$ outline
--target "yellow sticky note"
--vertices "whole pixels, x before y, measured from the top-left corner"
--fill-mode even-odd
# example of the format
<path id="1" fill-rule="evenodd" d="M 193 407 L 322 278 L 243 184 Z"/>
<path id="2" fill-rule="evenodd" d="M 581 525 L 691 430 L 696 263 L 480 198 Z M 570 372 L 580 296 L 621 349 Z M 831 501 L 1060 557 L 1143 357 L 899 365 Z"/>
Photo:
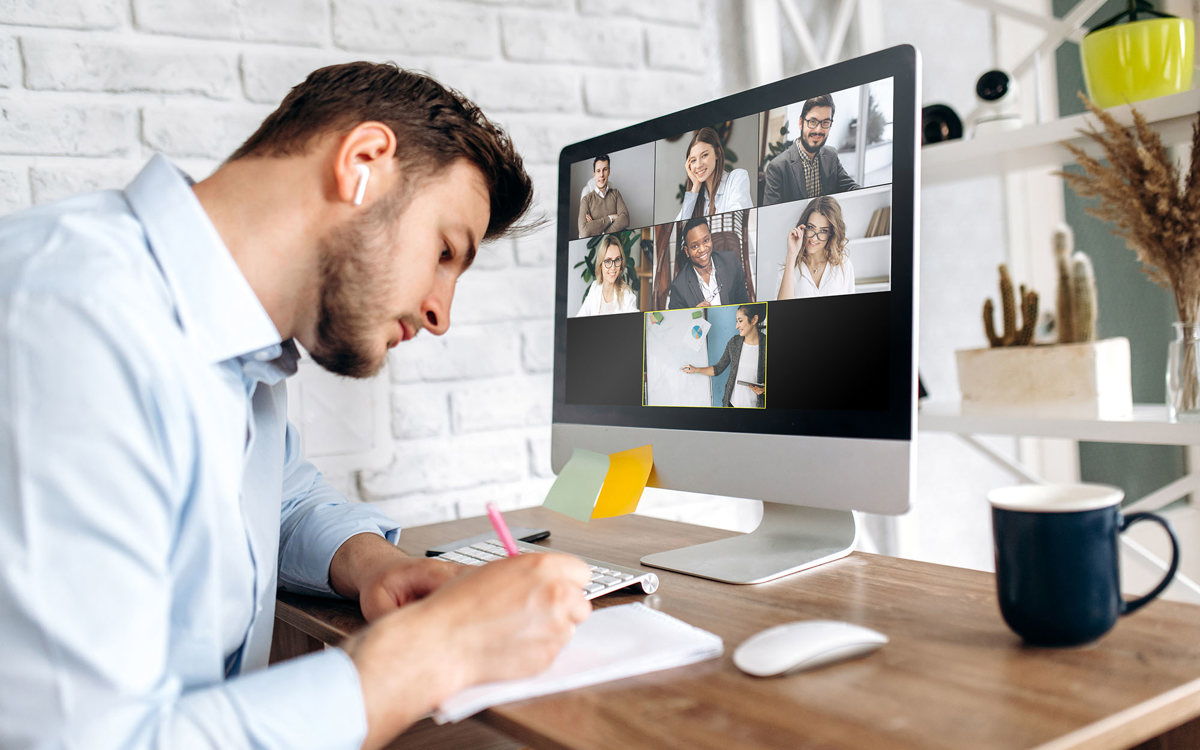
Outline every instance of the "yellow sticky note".
<path id="1" fill-rule="evenodd" d="M 632 513 L 637 507 L 653 466 L 653 453 L 651 444 L 641 447 L 615 453 L 609 455 L 609 467 L 593 512 L 591 518 L 606 518 Z"/>

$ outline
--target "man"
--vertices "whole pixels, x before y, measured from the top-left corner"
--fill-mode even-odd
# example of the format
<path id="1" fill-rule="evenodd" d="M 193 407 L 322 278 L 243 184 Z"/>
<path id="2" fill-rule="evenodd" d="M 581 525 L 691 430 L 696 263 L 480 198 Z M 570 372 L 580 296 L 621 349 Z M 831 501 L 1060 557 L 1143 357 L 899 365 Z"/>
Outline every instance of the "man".
<path id="1" fill-rule="evenodd" d="M 588 237 L 607 232 L 616 232 L 629 227 L 628 212 L 620 192 L 609 184 L 610 170 L 610 159 L 608 155 L 600 155 L 593 160 L 593 173 L 594 189 L 586 191 L 581 198 L 578 225 L 580 238 Z"/>
<path id="2" fill-rule="evenodd" d="M 787 149 L 769 162 L 765 170 L 765 187 L 762 206 L 794 201 L 858 189 L 858 185 L 844 169 L 836 152 L 825 144 L 833 122 L 835 106 L 831 95 L 823 94 L 805 101 L 798 124 L 801 135 Z"/>
<path id="3" fill-rule="evenodd" d="M 466 573 L 448 562 L 405 557 L 394 545 L 397 525 L 367 505 L 346 503 L 299 454 L 297 434 L 286 421 L 284 378 L 295 371 L 298 341 L 319 364 L 341 375 L 366 376 L 382 368 L 388 349 L 424 330 L 445 333 L 456 280 L 470 265 L 480 241 L 505 235 L 528 209 L 532 185 L 508 139 L 469 102 L 426 77 L 385 65 L 354 63 L 314 71 L 214 175 L 194 185 L 159 155 L 127 188 L 70 199 L 0 220 L 0 639 L 0 746 L 118 748 L 376 748 L 468 684 L 529 675 L 544 668 L 591 609 L 580 592 L 589 575 L 583 562 L 561 555 L 522 555 Z M 289 589 L 357 599 L 369 626 L 343 646 L 266 669 L 277 582 Z"/>
<path id="4" fill-rule="evenodd" d="M 679 271 L 670 288 L 669 309 L 693 308 L 750 302 L 745 275 L 740 263 L 729 252 L 714 253 L 710 229 L 706 219 L 701 216 L 688 221 L 684 229 L 684 253 L 691 265 Z"/>

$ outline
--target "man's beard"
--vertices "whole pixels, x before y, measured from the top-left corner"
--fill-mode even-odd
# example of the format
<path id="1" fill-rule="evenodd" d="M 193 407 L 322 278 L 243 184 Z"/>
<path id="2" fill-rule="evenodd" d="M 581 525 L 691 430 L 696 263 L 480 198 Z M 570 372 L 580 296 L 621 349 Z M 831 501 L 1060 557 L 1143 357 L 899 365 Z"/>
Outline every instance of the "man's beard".
<path id="1" fill-rule="evenodd" d="M 821 138 L 819 142 L 814 146 L 810 146 L 809 135 L 806 133 L 802 135 L 801 142 L 802 147 L 808 155 L 813 156 L 823 147 L 827 139 L 827 135 Z"/>
<path id="2" fill-rule="evenodd" d="M 321 282 L 316 342 L 309 352 L 315 362 L 335 374 L 357 378 L 371 377 L 383 367 L 387 355 L 378 353 L 379 321 L 377 317 L 384 303 L 382 290 L 387 289 L 393 281 L 383 271 L 390 244 L 386 234 L 400 211 L 400 199 L 395 196 L 386 196 L 360 216 L 335 229 L 321 241 Z"/>

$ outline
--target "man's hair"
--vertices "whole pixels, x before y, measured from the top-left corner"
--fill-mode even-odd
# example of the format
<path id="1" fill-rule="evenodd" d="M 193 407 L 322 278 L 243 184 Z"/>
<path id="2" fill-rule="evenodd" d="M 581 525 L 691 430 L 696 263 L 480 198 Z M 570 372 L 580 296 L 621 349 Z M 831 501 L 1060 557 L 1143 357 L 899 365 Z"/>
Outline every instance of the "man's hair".
<path id="1" fill-rule="evenodd" d="M 347 133 L 362 122 L 377 121 L 392 129 L 397 139 L 396 160 L 417 180 L 431 176 L 461 158 L 479 168 L 489 193 L 490 217 L 484 240 L 507 235 L 532 204 L 532 182 L 507 133 L 490 121 L 470 100 L 423 74 L 405 70 L 391 63 L 350 62 L 317 69 L 292 90 L 252 136 L 229 157 L 230 161 L 250 157 L 281 157 L 304 153 L 315 138 L 330 133 Z"/>
<path id="2" fill-rule="evenodd" d="M 810 110 L 815 107 L 828 107 L 831 111 L 830 118 L 833 118 L 836 108 L 831 94 L 822 94 L 806 100 L 802 108 L 800 119 L 802 120 L 806 118 Z"/>
<path id="3" fill-rule="evenodd" d="M 684 227 L 683 235 L 684 239 L 690 231 L 696 227 L 703 226 L 709 229 L 709 225 L 705 217 L 694 217 L 687 221 Z"/>
<path id="4" fill-rule="evenodd" d="M 706 218 L 702 216 L 690 218 L 685 224 L 682 235 L 679 239 L 679 245 L 676 251 L 676 268 L 680 269 L 685 267 L 684 262 L 691 263 L 691 256 L 688 250 L 688 243 L 687 236 L 693 229 L 703 226 L 708 230 L 711 236 L 711 229 Z"/>
<path id="5" fill-rule="evenodd" d="M 602 161 L 610 164 L 611 168 L 611 163 L 609 155 L 605 154 L 602 154 L 594 158 L 593 163 L 593 170 L 594 172 L 597 164 Z"/>

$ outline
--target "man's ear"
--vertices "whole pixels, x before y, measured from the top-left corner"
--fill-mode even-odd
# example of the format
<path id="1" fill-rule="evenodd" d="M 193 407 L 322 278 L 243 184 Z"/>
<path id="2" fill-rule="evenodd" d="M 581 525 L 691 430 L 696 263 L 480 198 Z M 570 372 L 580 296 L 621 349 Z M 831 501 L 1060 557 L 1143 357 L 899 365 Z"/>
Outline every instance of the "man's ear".
<path id="1" fill-rule="evenodd" d="M 368 121 L 359 124 L 341 138 L 335 151 L 332 166 L 336 199 L 343 202 L 356 205 L 370 204 L 375 197 L 386 194 L 398 179 L 398 168 L 395 157 L 397 143 L 395 134 L 389 126 L 376 121 Z"/>

